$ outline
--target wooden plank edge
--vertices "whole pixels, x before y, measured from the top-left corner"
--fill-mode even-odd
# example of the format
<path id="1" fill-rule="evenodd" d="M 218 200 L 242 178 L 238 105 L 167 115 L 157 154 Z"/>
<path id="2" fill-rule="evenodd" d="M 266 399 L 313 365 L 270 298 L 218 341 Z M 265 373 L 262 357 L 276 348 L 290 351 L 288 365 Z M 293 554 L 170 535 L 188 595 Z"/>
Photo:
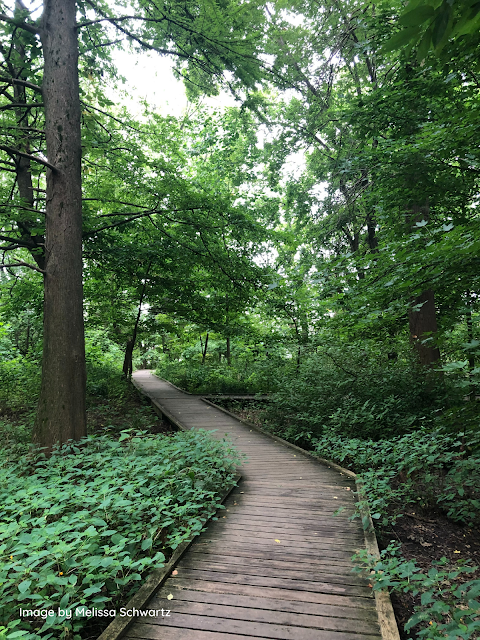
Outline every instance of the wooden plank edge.
<path id="1" fill-rule="evenodd" d="M 188 431 L 189 429 L 175 418 L 171 413 L 160 404 L 157 400 L 146 393 L 136 381 L 132 378 L 131 382 L 134 385 L 138 392 L 149 398 L 155 412 L 159 418 L 163 418 L 178 430 L 181 431 Z"/>
<path id="2" fill-rule="evenodd" d="M 219 410 L 236 419 L 250 428 L 292 449 L 345 475 L 355 479 L 360 506 L 359 508 L 362 522 L 367 521 L 368 527 L 364 531 L 365 546 L 368 553 L 376 559 L 380 560 L 380 555 L 373 522 L 364 489 L 363 481 L 357 479 L 357 474 L 348 469 L 344 468 L 332 461 L 318 456 L 266 431 L 260 427 L 237 416 L 224 408 L 217 406 L 205 398 L 201 398 L 203 402 L 215 407 Z M 401 640 L 391 601 L 390 595 L 387 589 L 374 591 L 379 624 L 383 640 Z"/>
<path id="3" fill-rule="evenodd" d="M 125 609 L 142 609 L 147 603 L 163 585 L 165 581 L 169 578 L 172 572 L 194 542 L 198 540 L 199 535 L 195 535 L 190 538 L 179 545 L 166 565 L 153 571 L 138 591 L 128 602 L 125 606 Z M 100 635 L 97 640 L 118 640 L 138 618 L 132 616 L 115 617 L 115 618 Z M 238 485 L 241 479 L 241 475 L 236 475 L 234 479 L 234 483 L 226 490 L 221 499 L 221 503 L 225 502 L 231 493 Z M 218 512 L 217 510 L 204 524 L 205 527 Z"/>

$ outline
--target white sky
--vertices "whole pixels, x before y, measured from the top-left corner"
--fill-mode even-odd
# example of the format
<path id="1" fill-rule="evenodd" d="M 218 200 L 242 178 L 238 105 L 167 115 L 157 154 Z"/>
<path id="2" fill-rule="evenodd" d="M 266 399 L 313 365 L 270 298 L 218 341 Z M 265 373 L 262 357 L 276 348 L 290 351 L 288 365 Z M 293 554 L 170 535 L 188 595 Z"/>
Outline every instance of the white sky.
<path id="1" fill-rule="evenodd" d="M 188 104 L 183 83 L 175 78 L 172 70 L 173 62 L 171 58 L 157 54 L 120 51 L 115 51 L 113 57 L 120 74 L 126 78 L 127 82 L 123 88 L 134 102 L 140 103 L 141 99 L 146 99 L 150 105 L 154 106 L 164 115 L 181 116 Z M 213 107 L 221 107 L 238 105 L 233 97 L 225 92 L 216 97 L 204 98 L 204 103 Z"/>

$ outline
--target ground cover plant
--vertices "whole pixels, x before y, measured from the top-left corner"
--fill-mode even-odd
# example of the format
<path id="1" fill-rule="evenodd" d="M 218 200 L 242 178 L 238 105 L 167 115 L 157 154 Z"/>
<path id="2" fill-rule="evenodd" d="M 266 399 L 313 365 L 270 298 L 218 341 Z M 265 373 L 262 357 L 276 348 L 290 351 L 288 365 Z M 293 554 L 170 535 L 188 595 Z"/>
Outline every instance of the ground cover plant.
<path id="1" fill-rule="evenodd" d="M 197 394 L 245 394 L 268 393 L 276 389 L 276 381 L 271 374 L 271 364 L 244 365 L 228 367 L 220 365 L 210 364 L 205 365 L 189 361 L 191 362 L 168 362 L 159 366 L 156 370 L 157 375 L 167 379 L 186 391 Z"/>
<path id="2" fill-rule="evenodd" d="M 178 544 L 202 529 L 203 523 L 219 506 L 219 495 L 233 478 L 234 451 L 227 444 L 211 440 L 205 432 L 183 432 L 168 436 L 153 435 L 132 429 L 121 432 L 120 436 L 98 435 L 57 448 L 48 459 L 40 452 L 29 452 L 26 446 L 21 444 L 0 450 L 0 515 L 3 524 L 0 536 L 0 631 L 6 638 L 79 638 L 89 618 L 61 615 L 44 618 L 19 618 L 19 610 L 73 610 L 84 605 L 88 608 L 115 609 L 119 602 L 126 602 L 148 570 L 161 565 Z"/>

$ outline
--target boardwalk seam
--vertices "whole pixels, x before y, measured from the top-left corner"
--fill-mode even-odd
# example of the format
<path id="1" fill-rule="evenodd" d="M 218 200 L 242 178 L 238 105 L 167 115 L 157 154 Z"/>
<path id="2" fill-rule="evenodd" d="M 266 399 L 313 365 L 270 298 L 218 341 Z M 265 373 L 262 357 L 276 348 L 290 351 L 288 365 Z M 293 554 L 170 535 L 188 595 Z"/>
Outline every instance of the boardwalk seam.
<path id="1" fill-rule="evenodd" d="M 283 439 L 268 432 L 254 424 L 235 415 L 229 411 L 216 405 L 204 397 L 200 399 L 204 402 L 220 410 L 258 432 L 288 447 L 297 451 L 301 454 L 336 470 L 343 474 L 355 479 L 360 506 L 359 507 L 362 522 L 367 521 L 368 527 L 363 529 L 366 549 L 368 554 L 372 556 L 377 560 L 381 560 L 374 527 L 363 483 L 353 471 L 344 468 L 332 461 L 313 454 Z M 374 590 L 377 612 L 382 640 L 401 640 L 388 589 Z"/>
<path id="2" fill-rule="evenodd" d="M 287 447 L 296 451 L 303 456 L 310 458 L 355 480 L 360 504 L 359 509 L 362 520 L 368 522 L 368 527 L 364 530 L 364 539 L 367 552 L 376 559 L 380 559 L 378 544 L 375 533 L 374 527 L 364 489 L 363 482 L 357 478 L 357 474 L 329 460 L 313 454 L 285 440 L 266 431 L 260 427 L 240 418 L 229 411 L 214 404 L 204 397 L 198 396 L 184 391 L 168 381 L 162 379 L 150 372 L 152 376 L 169 384 L 176 389 L 189 396 L 196 397 L 205 403 L 226 414 L 255 431 Z M 375 602 L 382 640 L 400 640 L 400 637 L 388 590 L 374 591 Z M 149 398 L 156 412 L 165 417 L 170 422 L 180 430 L 189 430 L 167 410 L 162 404 L 145 392 L 133 381 L 138 390 Z M 98 640 L 113 640 L 119 636 L 104 638 L 102 634 Z"/>

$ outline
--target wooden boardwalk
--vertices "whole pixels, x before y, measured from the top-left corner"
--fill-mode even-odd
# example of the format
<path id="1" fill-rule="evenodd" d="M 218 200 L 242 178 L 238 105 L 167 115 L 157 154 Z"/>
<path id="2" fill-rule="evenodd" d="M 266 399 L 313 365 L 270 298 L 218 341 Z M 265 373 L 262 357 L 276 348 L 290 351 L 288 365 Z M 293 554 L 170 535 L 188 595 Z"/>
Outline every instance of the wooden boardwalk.
<path id="1" fill-rule="evenodd" d="M 213 437 L 223 438 L 226 433 L 239 450 L 248 454 L 248 462 L 241 467 L 242 481 L 226 501 L 226 510 L 193 544 L 177 567 L 178 574 L 169 578 L 145 608 L 170 610 L 170 616 L 138 618 L 122 637 L 132 639 L 191 640 L 244 640 L 248 638 L 290 640 L 381 640 L 374 596 L 366 581 L 352 573 L 351 557 L 354 551 L 364 547 L 363 532 L 358 520 L 347 520 L 354 510 L 354 481 L 248 427 L 232 417 L 144 371 L 134 373 L 135 384 L 187 428 L 217 429 Z M 338 516 L 332 515 L 341 505 L 345 510 Z"/>

